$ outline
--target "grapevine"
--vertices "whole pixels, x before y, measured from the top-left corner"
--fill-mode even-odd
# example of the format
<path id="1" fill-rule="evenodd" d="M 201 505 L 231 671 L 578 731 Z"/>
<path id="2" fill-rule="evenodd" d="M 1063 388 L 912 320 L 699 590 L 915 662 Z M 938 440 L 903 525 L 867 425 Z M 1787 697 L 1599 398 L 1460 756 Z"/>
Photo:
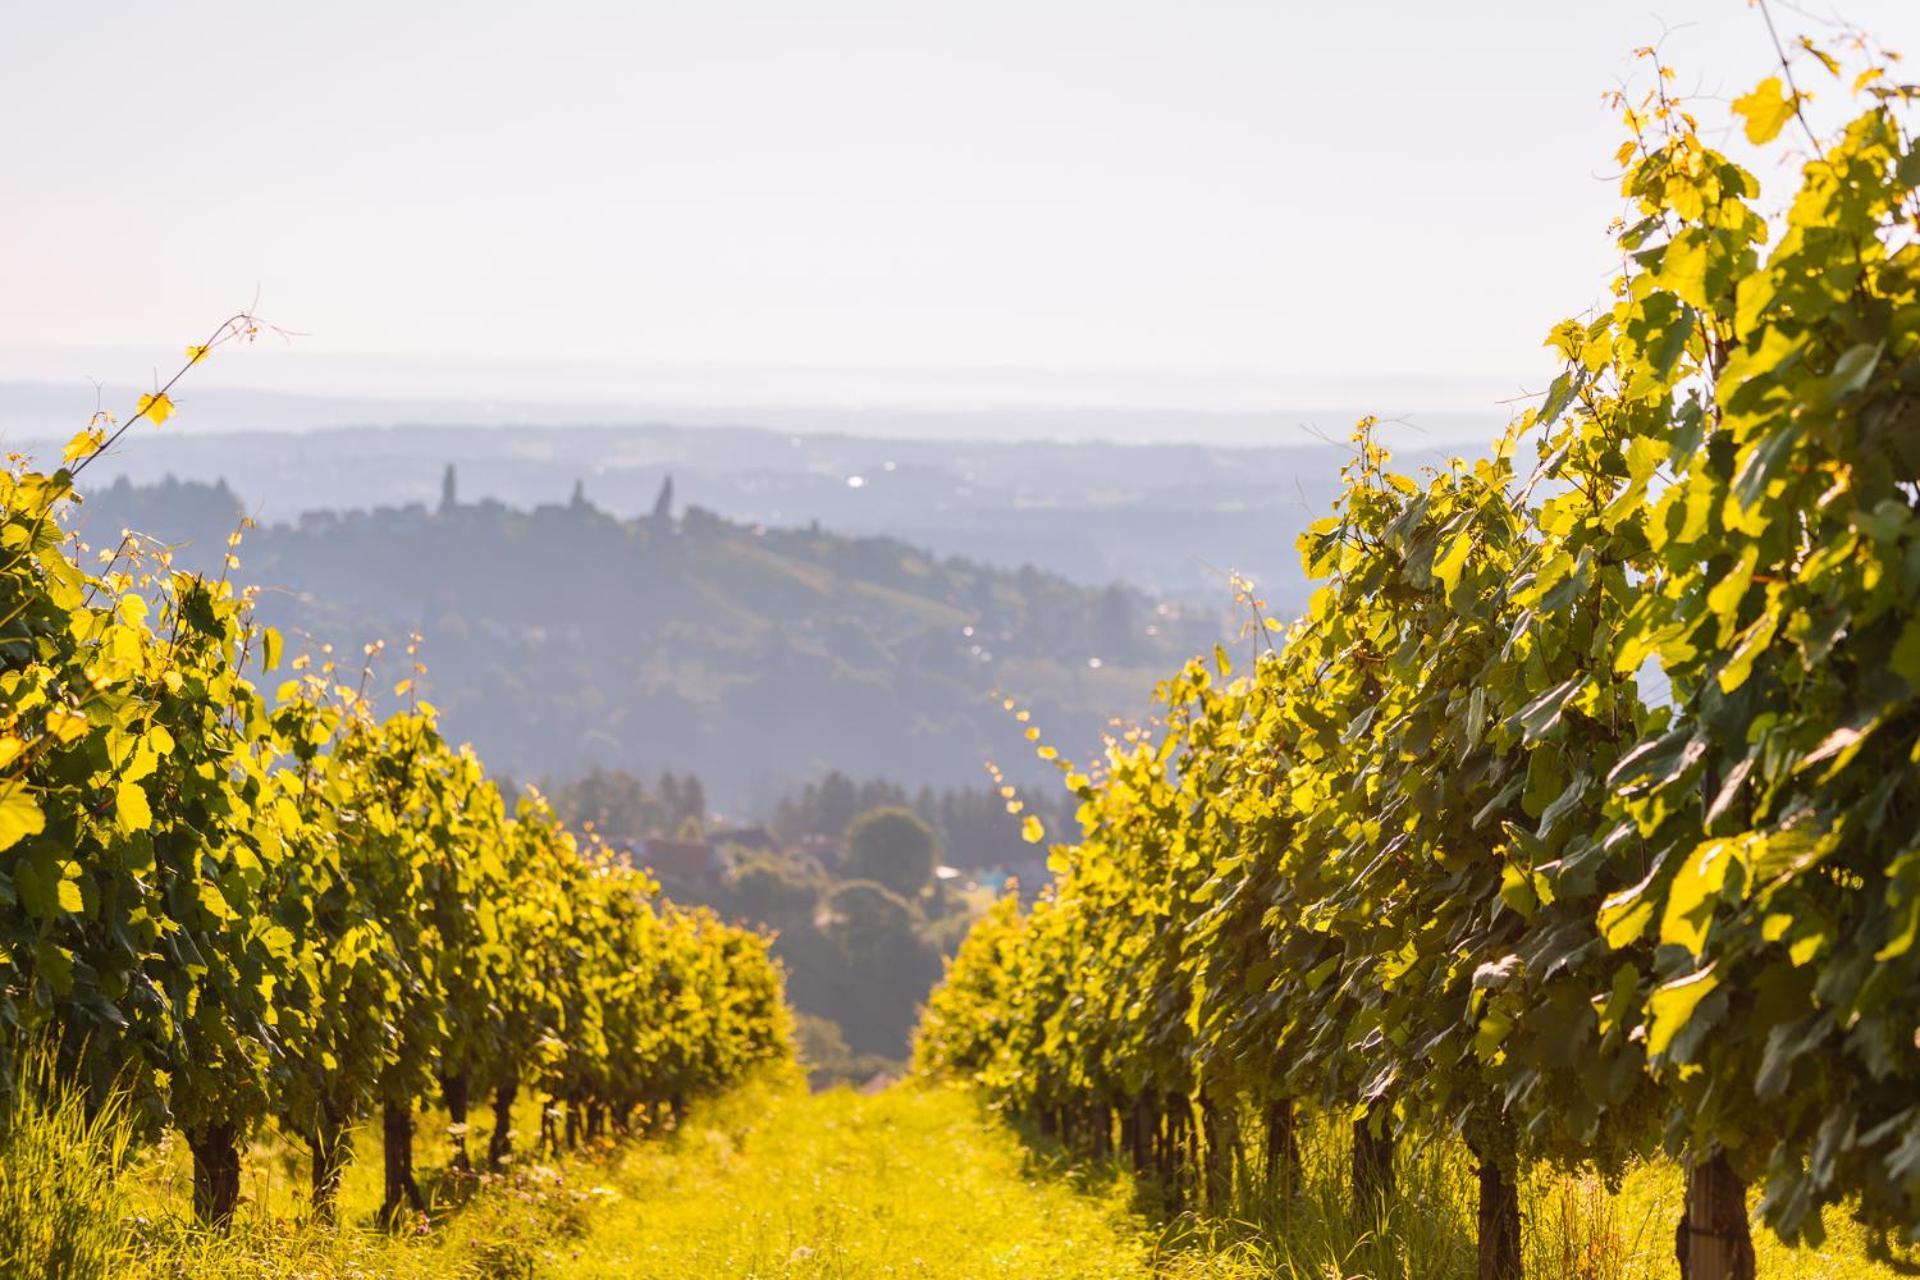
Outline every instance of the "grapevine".
<path id="1" fill-rule="evenodd" d="M 1644 99 L 1624 99 L 1622 268 L 1605 309 L 1551 331 L 1561 373 L 1483 459 L 1405 476 L 1363 421 L 1338 505 L 1299 544 L 1316 594 L 1295 623 L 1259 622 L 1276 642 L 1237 676 L 1221 651 L 1161 686 L 1162 725 L 1111 740 L 1098 768 L 1067 779 L 1082 798 L 1078 839 L 1053 849 L 1054 882 L 1026 915 L 1008 903 L 975 928 L 930 1004 L 916 1043 L 922 1069 L 974 1079 L 1002 1104 L 1097 1150 L 1118 1137 L 1140 1167 L 1225 1209 L 1244 1132 L 1265 1132 L 1265 1179 L 1283 1192 L 1297 1173 L 1296 1106 L 1353 1120 L 1353 1195 L 1390 1196 L 1396 1138 L 1458 1133 L 1480 1166 L 1480 1275 L 1496 1280 L 1521 1274 L 1517 1170 L 1535 1161 L 1613 1169 L 1659 1151 L 1686 1163 L 1689 1193 L 1676 1248 L 1691 1277 L 1752 1275 L 1745 1188 L 1759 1183 L 1758 1215 L 1787 1241 L 1818 1243 L 1824 1210 L 1840 1206 L 1891 1241 L 1920 1241 L 1920 721 L 1920 240 L 1920 153 L 1906 124 L 1916 93 L 1862 40 L 1844 49 L 1864 70 L 1805 40 L 1795 53 L 1862 108 L 1799 162 L 1799 187 L 1775 219 L 1760 213 L 1758 179 L 1711 146 L 1662 67 Z M 1748 141 L 1774 157 L 1801 145 L 1807 97 L 1789 72 L 1733 103 Z"/>

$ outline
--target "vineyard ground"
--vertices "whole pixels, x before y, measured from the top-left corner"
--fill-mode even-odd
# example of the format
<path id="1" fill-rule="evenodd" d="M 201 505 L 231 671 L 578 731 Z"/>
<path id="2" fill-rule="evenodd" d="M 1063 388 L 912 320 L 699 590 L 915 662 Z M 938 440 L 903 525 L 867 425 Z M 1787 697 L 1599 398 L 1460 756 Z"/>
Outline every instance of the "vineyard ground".
<path id="1" fill-rule="evenodd" d="M 535 1162 L 436 1214 L 431 1228 L 395 1240 L 374 1226 L 381 1176 L 376 1132 L 363 1135 L 342 1189 L 341 1227 L 331 1235 L 296 1225 L 305 1208 L 305 1172 L 298 1151 L 259 1143 L 246 1164 L 243 1209 L 230 1240 L 221 1243 L 189 1227 L 191 1186 L 189 1158 L 172 1141 L 140 1168 L 139 1209 L 144 1275 L 239 1278 L 287 1277 L 640 1277 L 657 1280 L 787 1277 L 823 1280 L 871 1276 L 992 1277 L 1072 1280 L 1149 1275 L 1144 1220 L 1129 1210 L 1116 1177 L 1101 1190 L 1043 1169 L 1010 1131 L 990 1121 L 964 1093 L 899 1087 L 868 1097 L 842 1089 L 815 1095 L 786 1082 L 761 1081 L 699 1108 L 679 1133 L 547 1164 Z M 443 1126 L 423 1119 L 417 1139 L 422 1168 L 441 1168 L 451 1150 Z M 516 1119 L 517 1131 L 531 1132 L 538 1119 L 529 1109 Z"/>
<path id="2" fill-rule="evenodd" d="M 1464 1162 L 1441 1147 L 1403 1159 L 1403 1203 L 1389 1223 L 1357 1223 L 1336 1186 L 1340 1155 L 1323 1133 L 1308 1149 L 1308 1191 L 1286 1216 L 1243 1204 L 1232 1228 L 1165 1220 L 1118 1168 L 1072 1165 L 1043 1142 L 1024 1142 L 960 1090 L 900 1085 L 869 1097 L 841 1089 L 811 1096 L 787 1083 L 762 1081 L 699 1109 L 680 1133 L 546 1164 L 533 1163 L 437 1214 L 431 1228 L 393 1238 L 372 1225 L 379 1194 L 378 1146 L 366 1142 L 343 1187 L 343 1227 L 329 1235 L 294 1225 L 304 1208 L 304 1173 L 292 1151 L 260 1145 L 247 1166 L 247 1201 L 232 1239 L 222 1243 L 183 1227 L 191 1193 L 184 1154 L 167 1147 L 143 1165 L 139 1202 L 146 1275 L 223 1277 L 506 1277 L 805 1280 L 917 1277 L 927 1280 L 1195 1280 L 1199 1277 L 1346 1280 L 1472 1275 L 1472 1178 Z M 1536 1177 L 1527 1190 L 1529 1275 L 1539 1280 L 1668 1280 L 1679 1177 L 1658 1165 L 1634 1171 L 1616 1195 L 1591 1180 Z M 1785 1280 L 1876 1280 L 1893 1275 L 1865 1261 L 1841 1223 L 1824 1251 L 1789 1252 L 1761 1237 L 1760 1276 Z M 450 1150 L 443 1126 L 422 1123 L 421 1163 L 440 1168 Z"/>

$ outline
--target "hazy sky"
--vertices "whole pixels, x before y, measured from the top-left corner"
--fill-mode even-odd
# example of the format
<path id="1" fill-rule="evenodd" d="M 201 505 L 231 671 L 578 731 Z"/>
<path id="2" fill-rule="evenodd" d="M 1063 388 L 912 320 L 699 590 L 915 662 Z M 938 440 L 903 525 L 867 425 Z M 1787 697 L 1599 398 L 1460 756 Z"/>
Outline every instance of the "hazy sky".
<path id="1" fill-rule="evenodd" d="M 1771 56 L 1759 15 L 1738 0 L 1266 3 L 1225 0 L 772 0 L 399 3 L 12 3 L 0 54 L 0 376 L 143 378 L 209 322 L 260 293 L 265 316 L 304 333 L 292 356 L 224 361 L 210 381 L 334 391 L 642 395 L 659 365 L 715 366 L 693 381 L 750 402 L 763 365 L 816 371 L 766 375 L 858 399 L 868 383 L 961 402 L 973 387 L 1044 384 L 1057 399 L 1287 403 L 1343 394 L 1476 406 L 1543 381 L 1545 326 L 1595 299 L 1612 259 L 1604 227 L 1619 205 L 1609 168 L 1618 128 L 1598 98 L 1664 30 L 1684 89 L 1731 98 L 1767 72 Z M 1892 46 L 1920 54 L 1920 2 L 1848 0 L 1843 11 Z"/>

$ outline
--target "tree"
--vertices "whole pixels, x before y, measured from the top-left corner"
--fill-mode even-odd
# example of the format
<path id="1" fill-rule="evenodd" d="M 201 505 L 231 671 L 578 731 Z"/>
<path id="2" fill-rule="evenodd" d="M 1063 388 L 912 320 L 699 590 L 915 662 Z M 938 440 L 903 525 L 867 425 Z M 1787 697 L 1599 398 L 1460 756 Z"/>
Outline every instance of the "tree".
<path id="1" fill-rule="evenodd" d="M 798 860 L 775 855 L 761 855 L 751 859 L 737 872 L 734 883 L 734 898 L 738 908 L 748 919 L 771 925 L 791 920 L 810 921 L 819 895 L 817 872 L 810 876 Z"/>
<path id="2" fill-rule="evenodd" d="M 906 1048 L 905 1028 L 911 1023 L 913 1012 L 940 973 L 940 958 L 921 936 L 919 912 L 890 889 L 876 882 L 856 880 L 839 884 L 822 902 L 825 939 L 839 959 L 823 1011 L 836 1018 L 855 1051 L 900 1056 Z"/>
<path id="3" fill-rule="evenodd" d="M 884 806 L 863 812 L 847 829 L 844 865 L 848 877 L 871 880 L 910 900 L 920 895 L 931 881 L 937 858 L 937 842 L 933 830 L 912 810 L 895 806 Z"/>
<path id="4" fill-rule="evenodd" d="M 569 783 L 542 785 L 554 811 L 570 825 L 589 825 L 602 837 L 609 840 L 637 840 L 669 829 L 670 818 L 661 799 L 649 794 L 642 780 L 627 772 L 594 767 L 581 777 Z"/>
<path id="5" fill-rule="evenodd" d="M 856 786 L 852 779 L 839 770 L 831 770 L 817 785 L 809 783 L 803 793 L 792 834 L 820 835 L 837 838 L 844 834 L 848 825 L 859 812 Z"/>
<path id="6" fill-rule="evenodd" d="M 655 791 L 664 810 L 664 822 L 670 824 L 677 820 L 681 807 L 680 784 L 676 776 L 670 771 L 663 771 L 656 785 Z"/>
<path id="7" fill-rule="evenodd" d="M 855 880 L 839 884 L 825 898 L 824 909 L 829 931 L 850 958 L 861 964 L 873 965 L 883 960 L 915 933 L 916 914 L 910 904 L 886 886 L 871 881 Z"/>
<path id="8" fill-rule="evenodd" d="M 697 776 L 690 774 L 684 778 L 682 790 L 682 818 L 691 818 L 704 824 L 707 816 L 707 807 L 703 785 Z"/>
<path id="9" fill-rule="evenodd" d="M 1134 601 L 1131 593 L 1122 585 L 1116 583 L 1109 586 L 1100 594 L 1098 602 L 1098 640 L 1108 661 L 1129 659 L 1137 654 Z"/>

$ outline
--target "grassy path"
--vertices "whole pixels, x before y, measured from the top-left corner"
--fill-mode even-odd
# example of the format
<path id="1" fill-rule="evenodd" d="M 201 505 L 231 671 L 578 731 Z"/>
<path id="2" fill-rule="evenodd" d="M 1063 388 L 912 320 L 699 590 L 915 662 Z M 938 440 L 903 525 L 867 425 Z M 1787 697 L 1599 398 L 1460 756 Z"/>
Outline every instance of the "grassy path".
<path id="1" fill-rule="evenodd" d="M 1281 1205 L 1245 1205 L 1236 1225 L 1177 1222 L 1185 1237 L 1165 1244 L 1165 1230 L 1128 1207 L 1132 1180 L 1114 1169 L 1054 1168 L 958 1089 L 901 1085 L 869 1097 L 841 1090 L 812 1096 L 793 1085 L 761 1082 L 699 1106 L 678 1133 L 555 1161 L 524 1158 L 504 1177 L 487 1179 L 463 1206 L 446 1203 L 419 1229 L 390 1234 L 376 1225 L 380 1164 L 371 1138 L 348 1170 L 337 1232 L 307 1224 L 300 1154 L 268 1143 L 256 1147 L 243 1180 L 247 1203 L 230 1237 L 192 1229 L 186 1156 L 175 1144 L 142 1166 L 134 1256 L 111 1274 L 142 1280 L 613 1280 L 1201 1280 L 1454 1280 L 1474 1274 L 1472 1172 L 1451 1147 L 1404 1161 L 1391 1219 L 1357 1218 L 1343 1193 L 1345 1151 L 1318 1143 L 1333 1127 L 1308 1128 L 1308 1175 L 1299 1198 Z M 1672 1165 L 1638 1166 L 1614 1192 L 1595 1180 L 1535 1171 L 1524 1189 L 1529 1280 L 1678 1280 L 1670 1245 L 1681 1185 Z M 1893 1271 L 1865 1262 L 1858 1230 L 1830 1217 L 1834 1235 L 1825 1248 L 1789 1251 L 1762 1231 L 1756 1233 L 1764 1280 L 1892 1280 Z M 422 1122 L 423 1169 L 445 1165 L 446 1130 Z M 522 1133 L 537 1123 L 529 1106 Z"/>
<path id="2" fill-rule="evenodd" d="M 1189 1234 L 1180 1248 L 1156 1249 L 1159 1231 L 1126 1206 L 1132 1186 L 1121 1175 L 1042 1169 L 1011 1132 L 987 1118 L 969 1096 L 955 1090 L 899 1086 L 874 1096 L 750 1092 L 707 1109 L 673 1142 L 634 1145 L 598 1170 L 606 1183 L 580 1237 L 549 1253 L 538 1273 L 589 1280 L 639 1276 L 652 1280 L 864 1280 L 868 1278 L 1160 1280 L 1400 1280 L 1473 1275 L 1471 1173 L 1444 1160 L 1418 1162 L 1406 1172 L 1406 1198 L 1387 1230 L 1375 1219 L 1363 1224 L 1324 1186 L 1258 1232 Z M 1675 1274 L 1670 1241 L 1680 1190 L 1677 1172 L 1658 1165 L 1638 1168 L 1616 1196 L 1592 1181 L 1538 1172 L 1529 1186 L 1528 1274 L 1536 1280 L 1670 1280 Z M 1863 1259 L 1857 1232 L 1835 1221 L 1836 1237 L 1826 1249 L 1787 1250 L 1763 1230 L 1756 1233 L 1763 1277 L 1773 1280 L 1869 1280 L 1894 1274 Z"/>
<path id="3" fill-rule="evenodd" d="M 175 1143 L 142 1165 L 132 1255 L 116 1273 L 140 1280 L 428 1280 L 612 1280 L 862 1280 L 899 1276 L 923 1280 L 1119 1280 L 1251 1275 L 1191 1254 L 1177 1263 L 1155 1264 L 1154 1228 L 1127 1207 L 1130 1179 L 1049 1169 L 962 1090 L 902 1085 L 868 1097 L 843 1090 L 811 1095 L 792 1084 L 763 1081 L 699 1106 L 678 1133 L 550 1163 L 524 1157 L 505 1178 L 488 1180 L 467 1204 L 436 1209 L 432 1227 L 389 1233 L 378 1228 L 379 1162 L 371 1135 L 346 1172 L 338 1230 L 318 1229 L 306 1220 L 303 1153 L 272 1143 L 255 1146 L 243 1174 L 243 1210 L 226 1238 L 198 1231 L 191 1224 L 189 1163 Z M 423 1119 L 417 1146 L 424 1171 L 445 1165 L 445 1131 Z M 531 1132 L 537 1120 L 529 1108 L 520 1131 Z M 440 1199 L 429 1171 L 428 1196 Z"/>
<path id="4" fill-rule="evenodd" d="M 570 1277 L 645 1277 L 649 1280 L 731 1277 L 837 1280 L 842 1277 L 1021 1278 L 1025 1280 L 1095 1280 L 1148 1275 L 1145 1224 L 1124 1210 L 1124 1189 L 1115 1183 L 1087 1195 L 1059 1177 L 1035 1176 L 1014 1136 L 988 1123 L 967 1096 L 951 1091 L 894 1088 L 880 1094 L 751 1094 L 707 1110 L 674 1144 L 637 1145 L 607 1168 L 585 1234 L 552 1252 L 553 1274 Z"/>

